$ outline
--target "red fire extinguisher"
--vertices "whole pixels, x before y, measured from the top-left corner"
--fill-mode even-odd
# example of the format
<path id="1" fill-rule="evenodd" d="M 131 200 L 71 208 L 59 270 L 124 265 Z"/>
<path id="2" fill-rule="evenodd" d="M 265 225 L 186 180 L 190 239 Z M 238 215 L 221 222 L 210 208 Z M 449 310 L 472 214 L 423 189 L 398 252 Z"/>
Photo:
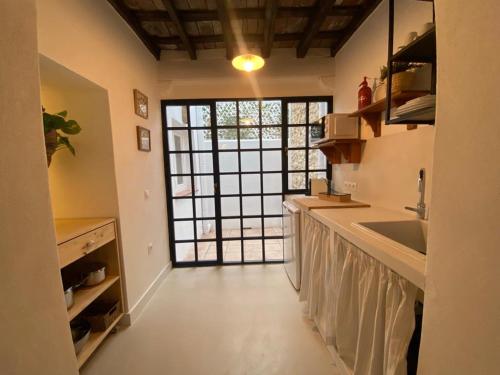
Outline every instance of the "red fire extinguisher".
<path id="1" fill-rule="evenodd" d="M 370 87 L 368 86 L 367 77 L 364 77 L 364 81 L 360 84 L 360 88 L 358 92 L 358 109 L 362 109 L 364 107 L 371 104 L 372 100 L 372 91 Z"/>

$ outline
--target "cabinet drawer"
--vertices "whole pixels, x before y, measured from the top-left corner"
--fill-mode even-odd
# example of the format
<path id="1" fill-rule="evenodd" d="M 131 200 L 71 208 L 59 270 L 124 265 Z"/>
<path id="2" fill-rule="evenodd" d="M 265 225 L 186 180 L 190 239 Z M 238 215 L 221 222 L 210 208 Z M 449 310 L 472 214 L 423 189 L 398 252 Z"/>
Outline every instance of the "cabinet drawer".
<path id="1" fill-rule="evenodd" d="M 111 223 L 82 235 L 59 245 L 58 248 L 59 264 L 61 268 L 92 252 L 107 243 L 115 239 L 115 234 L 114 223 Z"/>

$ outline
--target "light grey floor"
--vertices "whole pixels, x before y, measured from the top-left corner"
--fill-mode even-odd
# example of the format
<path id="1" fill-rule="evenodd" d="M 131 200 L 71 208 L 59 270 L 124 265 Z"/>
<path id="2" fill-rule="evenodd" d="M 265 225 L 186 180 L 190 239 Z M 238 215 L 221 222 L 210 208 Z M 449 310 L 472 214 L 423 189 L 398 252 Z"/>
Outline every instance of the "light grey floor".
<path id="1" fill-rule="evenodd" d="M 167 277 L 141 316 L 134 325 L 109 337 L 80 372 L 85 375 L 121 374 L 216 375 L 262 374 L 305 375 L 338 374 L 319 335 L 303 316 L 301 305 L 283 270 L 283 265 L 247 265 L 185 269 L 174 269 Z"/>

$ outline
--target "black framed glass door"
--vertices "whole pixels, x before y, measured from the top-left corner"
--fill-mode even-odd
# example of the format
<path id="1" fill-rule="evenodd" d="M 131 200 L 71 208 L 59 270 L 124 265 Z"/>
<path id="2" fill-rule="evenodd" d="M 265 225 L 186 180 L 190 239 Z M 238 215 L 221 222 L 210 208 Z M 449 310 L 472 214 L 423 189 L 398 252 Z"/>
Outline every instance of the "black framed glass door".
<path id="1" fill-rule="evenodd" d="M 281 217 L 281 206 L 283 199 L 282 168 L 282 104 L 280 100 L 238 100 L 216 101 L 216 113 L 218 166 L 220 177 L 220 196 L 222 240 L 222 263 L 246 263 L 279 262 L 283 260 Z"/>
<path id="2" fill-rule="evenodd" d="M 323 137 L 323 130 L 320 120 L 328 113 L 332 112 L 332 103 L 331 98 L 307 98 L 300 97 L 296 98 L 284 98 L 283 105 L 285 113 L 286 123 L 286 142 L 284 145 L 285 152 L 287 159 L 287 165 L 284 184 L 286 187 L 286 192 L 290 194 L 299 194 L 308 189 L 307 185 L 310 178 L 331 178 L 331 170 L 328 165 L 325 155 L 318 149 L 313 147 L 313 143 Z"/>
<path id="3" fill-rule="evenodd" d="M 319 151 L 311 149 L 311 142 L 322 135 L 315 129 L 315 121 L 332 109 L 332 98 L 324 97 L 300 98 L 241 99 L 189 100 L 162 101 L 165 168 L 170 235 L 171 258 L 175 266 L 283 262 L 282 203 L 286 193 L 304 193 L 308 178 L 329 175 L 326 161 Z"/>
<path id="4" fill-rule="evenodd" d="M 218 201 L 216 197 L 216 187 L 218 183 L 217 164 L 214 154 L 214 141 L 212 135 L 212 104 L 208 102 L 190 105 L 182 103 L 163 106 L 164 129 L 163 133 L 164 141 L 166 184 L 167 188 L 167 202 L 169 218 L 171 256 L 174 263 L 195 264 L 199 263 L 216 264 L 220 256 L 217 239 L 217 223 Z"/>

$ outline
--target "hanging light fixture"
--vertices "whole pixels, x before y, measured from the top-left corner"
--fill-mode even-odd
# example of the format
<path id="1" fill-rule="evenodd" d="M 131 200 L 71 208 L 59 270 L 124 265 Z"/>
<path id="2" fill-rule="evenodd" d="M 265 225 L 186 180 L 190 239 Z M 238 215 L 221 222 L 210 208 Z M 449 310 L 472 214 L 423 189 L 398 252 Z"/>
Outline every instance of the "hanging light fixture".
<path id="1" fill-rule="evenodd" d="M 263 58 L 257 55 L 251 54 L 243 54 L 236 57 L 232 60 L 232 64 L 234 68 L 241 71 L 252 72 L 260 69 L 266 64 Z"/>

